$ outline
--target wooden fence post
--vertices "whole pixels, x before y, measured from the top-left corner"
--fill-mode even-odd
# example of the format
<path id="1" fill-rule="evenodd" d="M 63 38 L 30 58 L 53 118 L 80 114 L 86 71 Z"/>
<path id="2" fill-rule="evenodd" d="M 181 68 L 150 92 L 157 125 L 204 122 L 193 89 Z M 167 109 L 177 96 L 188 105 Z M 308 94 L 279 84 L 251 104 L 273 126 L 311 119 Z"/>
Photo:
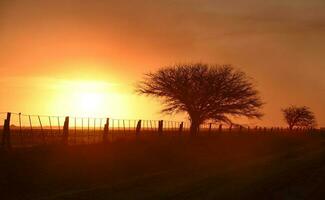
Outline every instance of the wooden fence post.
<path id="1" fill-rule="evenodd" d="M 4 121 L 3 131 L 2 142 L 2 147 L 5 148 L 7 147 L 9 150 L 11 147 L 11 142 L 10 125 L 11 114 L 9 111 L 7 114 L 7 117 Z"/>
<path id="2" fill-rule="evenodd" d="M 22 126 L 21 117 L 21 113 L 17 114 L 19 115 L 19 128 L 20 138 L 22 135 Z"/>
<path id="3" fill-rule="evenodd" d="M 49 122 L 51 137 L 52 135 L 52 128 L 51 117 L 49 115 Z"/>
<path id="4" fill-rule="evenodd" d="M 224 125 L 220 124 L 219 127 L 219 133 L 223 132 L 222 131 L 222 126 Z"/>
<path id="5" fill-rule="evenodd" d="M 34 133 L 33 132 L 32 123 L 30 114 L 28 117 L 29 119 L 30 129 L 31 133 L 30 134 Z"/>
<path id="6" fill-rule="evenodd" d="M 108 138 L 109 128 L 109 117 L 108 119 L 107 117 L 106 122 L 104 126 L 104 127 L 103 142 L 106 143 L 108 142 Z"/>
<path id="7" fill-rule="evenodd" d="M 184 122 L 181 122 L 179 126 L 179 133 L 182 133 L 183 132 Z"/>
<path id="8" fill-rule="evenodd" d="M 159 120 L 158 125 L 158 134 L 161 135 L 163 134 L 163 120 Z"/>
<path id="9" fill-rule="evenodd" d="M 59 135 L 61 131 L 60 124 L 60 117 L 58 115 L 57 120 L 58 123 Z"/>
<path id="10" fill-rule="evenodd" d="M 69 132 L 69 118 L 67 115 L 65 118 L 63 129 L 63 142 L 64 144 L 68 144 Z"/>
<path id="11" fill-rule="evenodd" d="M 40 116 L 38 116 L 38 120 L 40 125 L 41 130 L 42 142 L 45 143 L 45 135 L 43 129 L 43 127 Z"/>
<path id="12" fill-rule="evenodd" d="M 139 120 L 136 127 L 136 135 L 139 136 L 141 131 L 141 124 L 142 120 Z"/>
<path id="13" fill-rule="evenodd" d="M 209 135 L 211 135 L 212 127 L 212 123 L 209 123 Z"/>

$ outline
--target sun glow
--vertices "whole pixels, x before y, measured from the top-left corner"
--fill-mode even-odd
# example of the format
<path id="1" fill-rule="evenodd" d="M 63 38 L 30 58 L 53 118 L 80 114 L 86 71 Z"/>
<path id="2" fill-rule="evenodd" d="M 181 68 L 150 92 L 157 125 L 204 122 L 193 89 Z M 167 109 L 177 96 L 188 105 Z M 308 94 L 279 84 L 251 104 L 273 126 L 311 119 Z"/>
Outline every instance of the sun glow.
<path id="1" fill-rule="evenodd" d="M 8 110 L 14 112 L 20 112 L 24 114 L 79 117 L 93 117 L 123 119 L 162 119 L 168 116 L 160 115 L 159 110 L 160 102 L 156 100 L 147 98 L 143 96 L 139 96 L 134 93 L 134 85 L 132 81 L 127 82 L 123 80 L 119 80 L 115 77 L 101 77 L 95 74 L 89 73 L 87 79 L 74 79 L 70 77 L 58 78 L 44 76 L 26 77 L 22 83 L 21 77 L 9 77 L 5 81 L 11 83 L 10 87 L 15 91 L 22 88 L 21 92 L 10 98 L 4 98 L 0 99 L 1 103 L 9 106 L 2 110 Z M 169 115 L 167 119 L 171 119 Z"/>
<path id="2" fill-rule="evenodd" d="M 72 114 L 76 116 L 85 116 L 104 117 L 108 115 L 113 115 L 115 116 L 121 113 L 126 113 L 125 106 L 121 106 L 125 103 L 126 96 L 121 92 L 121 85 L 115 83 L 111 83 L 103 81 L 81 80 L 62 80 L 52 86 L 55 91 L 55 97 L 53 103 L 53 107 L 59 108 L 58 112 L 63 113 Z"/>
<path id="3" fill-rule="evenodd" d="M 100 111 L 104 106 L 104 101 L 105 97 L 103 94 L 97 93 L 93 93 L 88 92 L 84 93 L 79 93 L 77 94 L 78 98 L 77 102 L 76 107 L 78 107 L 81 112 L 91 113 Z"/>

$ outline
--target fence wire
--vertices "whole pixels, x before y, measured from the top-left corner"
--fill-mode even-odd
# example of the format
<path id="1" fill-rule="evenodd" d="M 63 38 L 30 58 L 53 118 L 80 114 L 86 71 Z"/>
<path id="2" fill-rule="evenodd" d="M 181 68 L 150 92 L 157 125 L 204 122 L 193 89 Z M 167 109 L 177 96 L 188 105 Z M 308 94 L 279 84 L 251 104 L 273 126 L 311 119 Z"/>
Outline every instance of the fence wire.
<path id="1" fill-rule="evenodd" d="M 190 126 L 189 122 L 170 121 L 164 120 L 161 131 L 159 128 L 160 120 L 119 119 L 110 118 L 78 117 L 69 117 L 68 130 L 68 135 L 67 140 L 68 144 L 89 144 L 103 142 L 105 134 L 105 126 L 107 125 L 108 140 L 118 139 L 121 138 L 125 139 L 138 136 L 141 130 L 141 135 L 153 135 L 157 134 L 172 135 L 184 135 L 189 134 Z M 61 143 L 66 136 L 64 130 L 65 116 L 28 115 L 19 113 L 11 113 L 10 126 L 10 142 L 12 146 L 17 147 L 54 144 Z M 236 125 L 229 125 L 217 123 L 204 123 L 199 129 L 201 134 L 232 133 L 272 133 L 277 134 L 293 132 L 281 127 L 261 127 L 257 126 L 253 127 Z M 2 123 L 7 117 L 7 112 L 0 112 L 0 117 L 1 123 L 0 127 L 2 139 L 4 135 L 4 127 Z M 295 129 L 294 133 L 305 133 L 311 130 L 301 129 Z"/>

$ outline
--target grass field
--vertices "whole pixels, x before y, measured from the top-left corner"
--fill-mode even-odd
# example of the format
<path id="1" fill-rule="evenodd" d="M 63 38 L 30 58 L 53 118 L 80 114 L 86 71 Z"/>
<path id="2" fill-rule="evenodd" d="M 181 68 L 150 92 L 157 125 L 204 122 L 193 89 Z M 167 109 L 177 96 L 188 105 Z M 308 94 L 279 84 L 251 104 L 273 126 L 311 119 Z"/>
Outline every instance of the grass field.
<path id="1" fill-rule="evenodd" d="M 325 199 L 325 136 L 241 135 L 230 135 L 201 136 L 197 137 L 181 136 L 167 137 L 151 136 L 141 137 L 131 140 L 120 140 L 104 145 L 57 146 L 20 149 L 15 149 L 11 152 L 1 152 L 0 173 L 0 199 Z"/>

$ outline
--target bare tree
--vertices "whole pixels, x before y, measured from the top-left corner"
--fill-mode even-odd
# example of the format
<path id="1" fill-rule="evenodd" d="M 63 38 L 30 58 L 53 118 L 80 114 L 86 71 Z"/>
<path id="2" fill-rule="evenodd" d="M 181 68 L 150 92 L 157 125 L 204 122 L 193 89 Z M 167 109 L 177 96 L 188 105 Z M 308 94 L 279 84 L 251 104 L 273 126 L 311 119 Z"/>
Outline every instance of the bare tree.
<path id="1" fill-rule="evenodd" d="M 244 72 L 236 70 L 230 65 L 210 65 L 198 63 L 192 64 L 182 64 L 170 66 L 161 69 L 154 73 L 150 73 L 146 74 L 143 80 L 139 82 L 136 88 L 137 93 L 155 97 L 159 97 L 163 99 L 164 105 L 163 113 L 169 114 L 183 112 L 187 113 L 191 122 L 190 132 L 194 135 L 198 133 L 200 124 L 208 120 L 213 120 L 219 122 L 231 123 L 230 116 L 245 116 L 249 118 L 260 118 L 262 115 L 260 109 L 263 104 L 256 89 L 253 84 Z"/>
<path id="2" fill-rule="evenodd" d="M 316 119 L 313 112 L 308 107 L 304 106 L 300 107 L 294 106 L 290 106 L 290 107 L 283 109 L 282 110 L 284 117 L 285 120 L 288 125 L 290 130 L 294 130 L 292 129 L 296 127 L 305 128 L 312 128 L 316 126 Z"/>

